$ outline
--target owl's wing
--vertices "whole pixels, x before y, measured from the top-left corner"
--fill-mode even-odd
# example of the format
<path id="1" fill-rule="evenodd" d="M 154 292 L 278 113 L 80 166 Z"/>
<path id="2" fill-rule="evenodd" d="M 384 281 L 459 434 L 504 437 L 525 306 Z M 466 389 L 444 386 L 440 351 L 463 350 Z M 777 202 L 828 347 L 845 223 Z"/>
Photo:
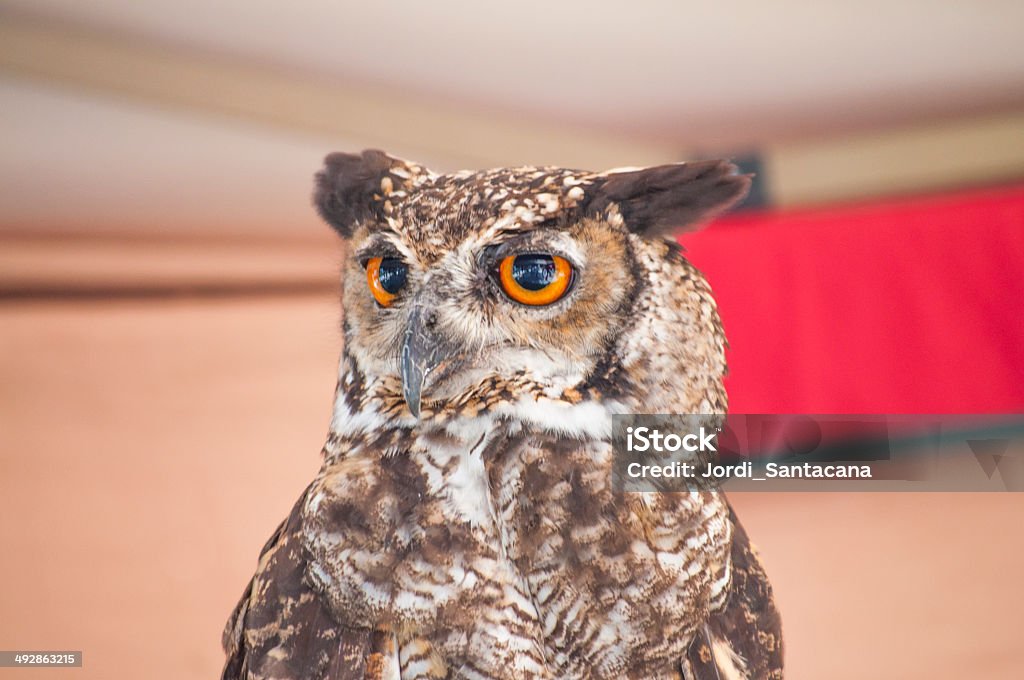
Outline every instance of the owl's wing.
<path id="1" fill-rule="evenodd" d="M 395 654 L 392 636 L 386 632 L 342 626 L 333 618 L 318 594 L 305 580 L 307 557 L 300 540 L 304 495 L 262 549 L 257 570 L 228 621 L 222 639 L 227 658 L 221 680 L 387 680 L 385 669 Z"/>
<path id="2" fill-rule="evenodd" d="M 699 628 L 683 663 L 683 675 L 686 680 L 709 680 L 756 679 L 781 680 L 783 669 L 783 648 L 780 617 L 775 605 L 770 584 L 744 529 L 730 506 L 730 519 L 734 527 L 731 557 L 732 563 L 732 581 L 728 598 L 723 607 L 711 614 L 703 627 Z"/>

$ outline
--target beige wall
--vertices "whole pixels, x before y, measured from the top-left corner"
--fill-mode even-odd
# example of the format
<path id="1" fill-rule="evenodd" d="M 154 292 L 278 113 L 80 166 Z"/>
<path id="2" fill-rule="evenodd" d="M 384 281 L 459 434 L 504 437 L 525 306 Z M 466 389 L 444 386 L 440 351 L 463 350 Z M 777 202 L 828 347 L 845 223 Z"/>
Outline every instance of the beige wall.
<path id="1" fill-rule="evenodd" d="M 159 679 L 215 678 L 223 661 L 218 642 L 222 625 L 255 566 L 259 549 L 316 471 L 330 411 L 339 338 L 335 295 L 324 293 L 275 298 L 0 303 L 0 475 L 0 639 L 3 647 L 58 647 L 84 650 L 83 670 L 34 670 L 32 678 Z M 1019 621 L 1024 595 L 1016 580 L 1024 570 L 1024 494 L 789 494 L 761 493 L 732 499 L 761 550 L 784 613 L 788 662 L 793 680 L 885 678 L 1019 678 L 1021 669 Z"/>

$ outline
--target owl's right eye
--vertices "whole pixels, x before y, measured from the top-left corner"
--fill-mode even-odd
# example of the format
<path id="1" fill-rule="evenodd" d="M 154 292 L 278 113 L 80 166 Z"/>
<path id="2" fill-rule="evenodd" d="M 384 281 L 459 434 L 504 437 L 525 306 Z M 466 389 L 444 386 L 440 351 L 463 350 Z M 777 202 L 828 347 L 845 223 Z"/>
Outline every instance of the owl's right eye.
<path id="1" fill-rule="evenodd" d="M 377 303 L 384 307 L 388 307 L 392 304 L 401 288 L 405 285 L 407 276 L 407 266 L 400 259 L 391 257 L 376 257 L 368 259 L 366 266 L 367 279 L 370 290 Z"/>

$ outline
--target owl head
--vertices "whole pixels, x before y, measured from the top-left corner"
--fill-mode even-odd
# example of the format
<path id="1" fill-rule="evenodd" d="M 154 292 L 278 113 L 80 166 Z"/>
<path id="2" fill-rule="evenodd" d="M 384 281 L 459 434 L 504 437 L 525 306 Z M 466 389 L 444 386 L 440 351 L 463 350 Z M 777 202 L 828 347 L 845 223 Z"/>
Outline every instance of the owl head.
<path id="1" fill-rule="evenodd" d="M 726 161 L 707 161 L 595 172 L 549 167 L 526 167 L 440 174 L 373 149 L 357 154 L 333 153 L 317 176 L 314 202 L 320 214 L 348 243 L 342 275 L 345 347 L 339 391 L 349 413 L 374 412 L 410 422 L 490 412 L 560 429 L 573 429 L 571 412 L 590 406 L 656 413 L 724 411 L 724 339 L 713 299 L 704 278 L 683 256 L 671 235 L 694 227 L 744 197 L 751 180 Z"/>

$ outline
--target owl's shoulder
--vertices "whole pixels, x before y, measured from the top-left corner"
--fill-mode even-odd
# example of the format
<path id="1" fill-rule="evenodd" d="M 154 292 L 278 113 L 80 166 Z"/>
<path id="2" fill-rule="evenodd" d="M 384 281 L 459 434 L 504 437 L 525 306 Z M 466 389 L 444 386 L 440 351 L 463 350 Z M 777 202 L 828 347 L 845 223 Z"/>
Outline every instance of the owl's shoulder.
<path id="1" fill-rule="evenodd" d="M 368 680 L 383 679 L 385 670 L 395 655 L 393 638 L 383 631 L 340 625 L 333 617 L 319 594 L 306 579 L 310 558 L 301 544 L 302 511 L 306 498 L 305 492 L 285 520 L 281 523 L 261 551 L 257 569 L 229 618 L 222 637 L 222 644 L 227 656 L 221 680 L 241 680 L 253 677 L 271 677 L 292 680 Z"/>

